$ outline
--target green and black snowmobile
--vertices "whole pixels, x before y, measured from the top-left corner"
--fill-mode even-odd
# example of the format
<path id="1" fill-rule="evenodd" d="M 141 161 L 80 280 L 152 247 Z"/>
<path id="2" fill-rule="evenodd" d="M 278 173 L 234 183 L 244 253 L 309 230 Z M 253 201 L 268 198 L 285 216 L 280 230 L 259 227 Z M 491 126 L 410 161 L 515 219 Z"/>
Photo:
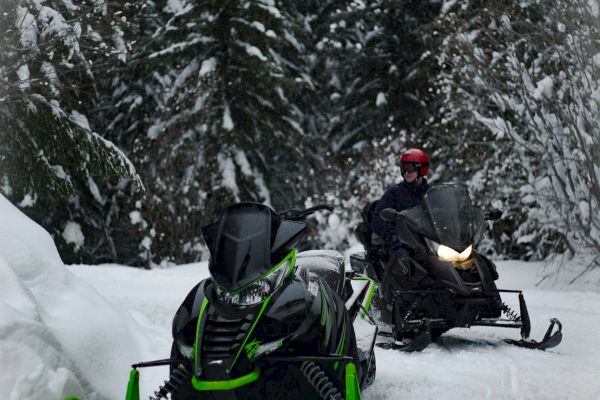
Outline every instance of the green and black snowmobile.
<path id="1" fill-rule="evenodd" d="M 170 364 L 170 377 L 150 399 L 170 398 L 175 400 L 196 399 L 361 399 L 361 389 L 373 382 L 375 375 L 374 345 L 378 327 L 368 319 L 368 306 L 375 289 L 375 282 L 345 271 L 343 258 L 338 252 L 323 250 L 297 253 L 296 245 L 307 228 L 303 219 L 313 212 L 330 207 L 320 206 L 305 210 L 293 210 L 278 214 L 264 204 L 242 203 L 225 208 L 216 223 L 203 228 L 203 236 L 211 252 L 209 267 L 211 276 L 194 287 L 182 303 L 173 320 L 173 345 L 170 359 L 134 364 L 127 394 L 127 400 L 139 399 L 138 367 Z"/>

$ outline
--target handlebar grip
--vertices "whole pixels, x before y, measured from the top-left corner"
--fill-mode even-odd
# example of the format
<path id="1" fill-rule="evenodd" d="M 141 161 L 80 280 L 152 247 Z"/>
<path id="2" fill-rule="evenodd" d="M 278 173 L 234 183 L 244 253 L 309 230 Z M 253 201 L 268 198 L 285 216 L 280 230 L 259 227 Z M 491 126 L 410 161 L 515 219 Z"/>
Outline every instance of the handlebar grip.
<path id="1" fill-rule="evenodd" d="M 314 212 L 325 209 L 325 210 L 332 211 L 333 211 L 334 207 L 326 204 L 319 204 L 321 205 L 317 205 L 304 210 L 302 213 L 306 213 L 306 214 Z"/>
<path id="2" fill-rule="evenodd" d="M 387 222 L 391 222 L 394 221 L 399 213 L 395 210 L 391 208 L 386 208 L 381 211 L 380 216 L 383 220 Z"/>

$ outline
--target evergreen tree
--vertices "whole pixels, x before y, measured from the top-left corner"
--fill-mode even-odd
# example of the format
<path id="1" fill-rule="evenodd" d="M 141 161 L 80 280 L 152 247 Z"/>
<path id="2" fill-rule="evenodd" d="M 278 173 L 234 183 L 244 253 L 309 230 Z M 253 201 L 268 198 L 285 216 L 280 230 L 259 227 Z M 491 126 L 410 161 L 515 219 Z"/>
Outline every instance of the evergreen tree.
<path id="1" fill-rule="evenodd" d="M 362 142 L 397 134 L 403 129 L 418 136 L 427 107 L 428 66 L 433 57 L 426 52 L 425 43 L 428 24 L 432 22 L 440 7 L 440 1 L 406 1 L 377 0 L 365 2 L 352 2 L 345 11 L 337 15 L 338 20 L 330 27 L 336 34 L 329 45 L 339 49 L 337 80 L 337 93 L 333 95 L 339 98 L 338 117 L 334 124 L 330 138 L 333 150 L 342 160 L 354 153 L 353 146 Z M 423 139 L 414 139 L 420 143 Z"/>
<path id="2" fill-rule="evenodd" d="M 316 80 L 327 94 L 329 106 L 320 108 L 325 111 L 323 132 L 327 135 L 328 149 L 334 167 L 330 169 L 331 182 L 322 196 L 316 192 L 314 202 L 328 201 L 336 205 L 341 221 L 325 231 L 320 239 L 333 243 L 338 247 L 353 242 L 352 227 L 359 221 L 361 208 L 369 201 L 382 195 L 387 186 L 401 179 L 397 166 L 398 156 L 404 148 L 419 146 L 426 140 L 427 134 L 423 129 L 429 114 L 429 85 L 435 71 L 434 59 L 425 46 L 429 34 L 429 28 L 441 5 L 439 1 L 400 1 L 376 0 L 364 2 L 350 2 L 341 7 L 332 7 L 326 26 L 327 30 L 317 45 L 322 57 L 319 61 L 323 68 L 316 68 Z M 338 234 L 345 229 L 346 235 Z"/>
<path id="3" fill-rule="evenodd" d="M 145 60 L 156 65 L 157 87 L 162 87 L 162 96 L 157 101 L 158 118 L 154 119 L 144 137 L 134 145 L 135 157 L 149 190 L 142 203 L 142 218 L 147 226 L 142 248 L 152 260 L 167 259 L 197 259 L 202 253 L 200 227 L 215 218 L 215 213 L 228 203 L 241 200 L 267 202 L 279 208 L 295 201 L 293 188 L 298 185 L 305 141 L 302 125 L 302 111 L 289 100 L 297 88 L 305 84 L 294 61 L 302 50 L 302 43 L 295 38 L 288 16 L 268 1 L 210 1 L 206 2 L 183 2 L 180 8 L 170 10 L 170 17 L 152 37 L 162 47 L 147 54 Z"/>
<path id="4" fill-rule="evenodd" d="M 3 193 L 63 241 L 79 249 L 86 240 L 78 221 L 73 220 L 72 210 L 83 208 L 89 199 L 93 202 L 100 200 L 96 182 L 125 177 L 137 183 L 138 179 L 134 168 L 125 155 L 111 142 L 98 133 L 93 123 L 97 95 L 96 76 L 101 70 L 104 61 L 104 67 L 123 52 L 115 35 L 107 41 L 97 32 L 98 20 L 107 13 L 104 5 L 74 5 L 68 1 L 10 1 L 3 2 L 0 23 L 5 34 L 1 37 L 0 65 L 0 165 Z M 111 33 L 116 34 L 120 24 L 114 24 Z"/>

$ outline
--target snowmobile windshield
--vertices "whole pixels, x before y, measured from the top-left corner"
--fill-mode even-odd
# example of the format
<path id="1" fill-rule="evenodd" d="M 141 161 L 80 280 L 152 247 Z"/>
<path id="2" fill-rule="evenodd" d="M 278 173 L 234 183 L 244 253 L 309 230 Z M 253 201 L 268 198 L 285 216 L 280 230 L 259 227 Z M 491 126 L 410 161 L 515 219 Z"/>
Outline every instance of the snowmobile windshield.
<path id="1" fill-rule="evenodd" d="M 421 204 L 408 210 L 402 212 L 409 224 L 414 229 L 426 237 L 440 244 L 450 247 L 458 252 L 465 250 L 468 246 L 476 243 L 480 240 L 484 225 L 483 211 L 472 204 L 465 186 L 456 184 L 446 184 L 433 187 L 427 192 Z"/>
<path id="2" fill-rule="evenodd" d="M 223 211 L 219 220 L 215 225 L 214 240 L 212 244 L 212 255 L 209 270 L 216 283 L 227 290 L 232 291 L 240 288 L 252 282 L 266 272 L 271 266 L 271 233 L 277 217 L 269 207 L 254 203 L 241 203 L 227 208 Z"/>

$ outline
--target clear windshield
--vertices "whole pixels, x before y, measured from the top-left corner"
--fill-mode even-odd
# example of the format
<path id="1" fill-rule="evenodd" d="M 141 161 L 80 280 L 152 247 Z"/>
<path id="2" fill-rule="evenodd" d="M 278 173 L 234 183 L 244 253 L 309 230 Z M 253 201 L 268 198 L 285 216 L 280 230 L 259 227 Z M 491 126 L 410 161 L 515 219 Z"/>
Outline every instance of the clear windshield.
<path id="1" fill-rule="evenodd" d="M 470 245 L 476 243 L 480 240 L 483 230 L 483 211 L 472 204 L 465 186 L 456 184 L 446 184 L 433 187 L 425 194 L 422 204 L 402 212 L 412 228 L 433 241 L 450 247 L 460 252 Z"/>

